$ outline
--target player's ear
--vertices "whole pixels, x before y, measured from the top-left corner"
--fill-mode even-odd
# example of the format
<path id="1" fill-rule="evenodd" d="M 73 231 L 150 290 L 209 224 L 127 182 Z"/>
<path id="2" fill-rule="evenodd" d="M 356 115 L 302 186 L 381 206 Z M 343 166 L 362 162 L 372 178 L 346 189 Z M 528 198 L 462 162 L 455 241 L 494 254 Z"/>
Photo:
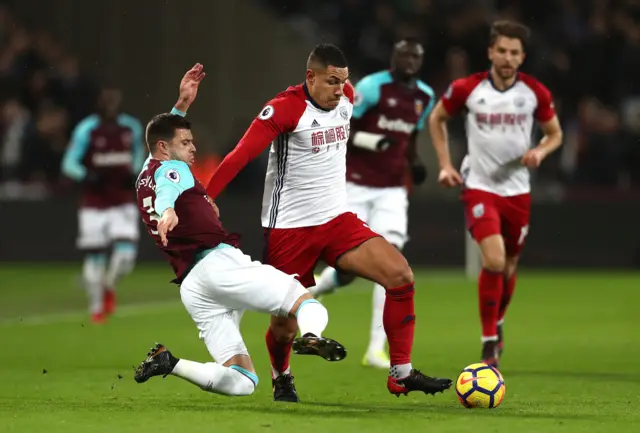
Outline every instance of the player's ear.
<path id="1" fill-rule="evenodd" d="M 306 79 L 310 84 L 314 84 L 315 80 L 315 72 L 311 69 L 307 69 L 306 74 Z"/>

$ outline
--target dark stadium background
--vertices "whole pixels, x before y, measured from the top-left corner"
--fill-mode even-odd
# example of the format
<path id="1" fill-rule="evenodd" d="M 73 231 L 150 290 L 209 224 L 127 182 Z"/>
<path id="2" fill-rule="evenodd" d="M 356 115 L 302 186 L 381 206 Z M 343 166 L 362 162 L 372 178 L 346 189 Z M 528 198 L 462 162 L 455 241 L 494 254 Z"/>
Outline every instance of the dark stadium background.
<path id="1" fill-rule="evenodd" d="M 530 267 L 636 267 L 640 265 L 640 233 L 636 227 L 640 208 L 640 30 L 638 1 L 532 1 L 411 0 L 383 1 L 346 0 L 342 1 L 271 0 L 222 2 L 210 1 L 111 0 L 107 1 L 51 0 L 38 2 L 18 0 L 0 2 L 0 191 L 0 261 L 77 261 L 80 257 L 74 249 L 76 188 L 59 174 L 59 162 L 73 124 L 91 112 L 93 95 L 101 84 L 118 85 L 124 90 L 126 111 L 145 121 L 157 112 L 170 110 L 177 95 L 177 85 L 184 71 L 197 61 L 205 65 L 208 75 L 189 117 L 195 122 L 200 156 L 214 161 L 229 151 L 265 100 L 288 85 L 302 81 L 307 52 L 318 41 L 337 42 L 347 53 L 354 79 L 387 66 L 392 41 L 399 36 L 415 35 L 425 43 L 426 53 L 422 78 L 441 95 L 450 80 L 487 67 L 485 56 L 488 24 L 496 17 L 512 17 L 531 25 L 534 35 L 524 70 L 535 74 L 552 90 L 565 133 L 564 146 L 535 173 L 533 221 L 522 265 Z M 455 192 L 440 190 L 435 183 L 435 156 L 424 133 L 420 151 L 432 174 L 426 185 L 414 191 L 410 211 L 410 241 L 406 251 L 411 264 L 428 266 L 462 266 L 464 261 L 463 215 Z M 259 212 L 264 161 L 256 161 L 246 169 L 219 200 L 224 222 L 232 229 L 243 233 L 245 248 L 255 256 L 260 254 L 261 235 Z M 459 162 L 465 145 L 460 119 L 454 126 L 453 154 Z M 141 260 L 159 259 L 148 239 L 142 239 Z"/>

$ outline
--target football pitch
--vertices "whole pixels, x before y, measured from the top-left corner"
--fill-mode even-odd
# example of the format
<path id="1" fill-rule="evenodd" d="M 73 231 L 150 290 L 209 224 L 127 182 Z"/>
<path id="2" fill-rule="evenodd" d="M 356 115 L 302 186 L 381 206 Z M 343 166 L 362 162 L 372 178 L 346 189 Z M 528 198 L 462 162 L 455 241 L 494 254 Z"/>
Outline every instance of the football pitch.
<path id="1" fill-rule="evenodd" d="M 206 393 L 176 377 L 154 378 L 142 385 L 133 382 L 133 366 L 140 362 L 153 342 L 164 342 L 177 356 L 202 361 L 211 361 L 192 321 L 180 303 L 177 287 L 167 283 L 172 278 L 168 265 L 141 265 L 120 287 L 121 308 L 106 326 L 92 326 L 86 318 L 84 292 L 76 286 L 79 267 L 64 265 L 5 265 L 0 268 L 0 352 L 3 356 L 0 371 L 0 432 L 188 433 L 209 432 L 422 432 L 640 432 L 640 273 L 563 272 L 522 271 L 505 326 L 505 350 L 501 365 L 507 388 L 504 403 L 495 410 L 467 410 L 459 404 L 453 389 L 433 397 L 415 393 L 397 399 L 386 391 L 386 371 L 363 368 L 360 363 L 368 338 L 371 297 L 370 283 L 361 281 L 324 300 L 331 314 L 327 333 L 345 344 L 349 355 L 342 363 L 329 363 L 317 358 L 291 356 L 301 404 L 273 403 L 269 367 L 264 338 L 268 317 L 252 313 L 245 314 L 242 330 L 261 380 L 254 396 L 230 398 Z M 462 368 L 477 361 L 480 349 L 475 284 L 465 280 L 462 271 L 416 271 L 417 290 L 416 299 L 417 326 L 413 362 L 427 374 L 455 378 Z"/>

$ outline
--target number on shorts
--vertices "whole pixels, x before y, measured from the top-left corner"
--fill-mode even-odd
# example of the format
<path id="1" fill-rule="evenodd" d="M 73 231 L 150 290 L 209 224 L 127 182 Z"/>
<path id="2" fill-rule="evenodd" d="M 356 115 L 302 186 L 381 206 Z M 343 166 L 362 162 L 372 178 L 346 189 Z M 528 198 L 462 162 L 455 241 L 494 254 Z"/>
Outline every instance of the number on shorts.
<path id="1" fill-rule="evenodd" d="M 523 244 L 523 243 L 525 239 L 528 234 L 529 229 L 529 225 L 528 225 L 521 227 L 521 232 L 519 237 L 518 244 L 519 245 Z"/>
<path id="2" fill-rule="evenodd" d="M 143 198 L 142 205 L 143 203 L 143 207 L 150 216 L 150 220 L 156 222 L 157 224 L 160 220 L 160 217 L 155 213 L 155 209 L 153 207 L 153 198 L 150 196 Z M 154 235 L 158 235 L 158 231 L 156 230 L 151 229 L 151 234 Z"/>

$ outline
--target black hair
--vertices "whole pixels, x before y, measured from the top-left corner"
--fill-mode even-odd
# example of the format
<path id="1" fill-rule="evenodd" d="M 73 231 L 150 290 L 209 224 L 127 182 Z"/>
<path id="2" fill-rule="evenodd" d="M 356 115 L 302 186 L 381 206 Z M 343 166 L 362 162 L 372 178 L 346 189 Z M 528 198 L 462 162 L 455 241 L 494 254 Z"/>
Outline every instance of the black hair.
<path id="1" fill-rule="evenodd" d="M 333 66 L 337 68 L 344 68 L 348 66 L 346 58 L 342 50 L 335 45 L 326 43 L 322 43 L 315 46 L 315 47 L 310 54 L 307 63 L 307 68 L 311 68 L 314 64 L 326 68 L 330 66 Z"/>
<path id="2" fill-rule="evenodd" d="M 181 129 L 186 129 L 191 130 L 191 123 L 183 117 L 179 115 L 168 113 L 163 113 L 155 116 L 148 123 L 146 131 L 146 141 L 150 152 L 155 151 L 158 141 L 170 141 L 175 135 L 176 130 Z"/>

